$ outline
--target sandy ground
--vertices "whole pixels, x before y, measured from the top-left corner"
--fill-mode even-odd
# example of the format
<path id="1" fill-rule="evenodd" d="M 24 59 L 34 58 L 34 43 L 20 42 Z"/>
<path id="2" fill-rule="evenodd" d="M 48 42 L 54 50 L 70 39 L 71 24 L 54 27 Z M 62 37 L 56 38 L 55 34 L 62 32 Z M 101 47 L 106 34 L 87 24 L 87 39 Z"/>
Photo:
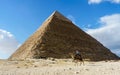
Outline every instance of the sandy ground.
<path id="1" fill-rule="evenodd" d="M 0 75 L 120 75 L 120 61 L 109 61 L 105 62 L 107 61 L 95 62 L 91 62 L 85 61 L 84 64 L 80 65 L 80 63 L 75 63 L 71 61 L 73 60 L 69 59 L 58 59 L 52 60 L 48 59 L 46 60 L 40 59 L 38 60 L 34 60 L 18 61 L 14 61 L 0 60 Z"/>

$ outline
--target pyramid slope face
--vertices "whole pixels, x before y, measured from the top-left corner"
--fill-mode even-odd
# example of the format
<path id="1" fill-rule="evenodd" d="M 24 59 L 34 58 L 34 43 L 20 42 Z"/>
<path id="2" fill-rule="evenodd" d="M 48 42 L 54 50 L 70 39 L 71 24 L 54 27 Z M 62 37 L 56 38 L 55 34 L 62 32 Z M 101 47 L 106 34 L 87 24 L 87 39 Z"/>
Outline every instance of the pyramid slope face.
<path id="1" fill-rule="evenodd" d="M 31 58 L 38 59 L 42 57 L 46 57 L 61 58 L 70 58 L 70 57 L 69 53 L 73 53 L 77 50 L 79 50 L 81 53 L 84 59 L 89 59 L 94 61 L 101 60 L 112 60 L 119 59 L 119 57 L 114 54 L 108 49 L 105 47 L 100 43 L 89 35 L 77 27 L 68 19 L 58 12 L 56 11 L 51 15 L 33 35 L 29 37 L 21 47 L 8 59 L 15 60 L 17 60 Z"/>

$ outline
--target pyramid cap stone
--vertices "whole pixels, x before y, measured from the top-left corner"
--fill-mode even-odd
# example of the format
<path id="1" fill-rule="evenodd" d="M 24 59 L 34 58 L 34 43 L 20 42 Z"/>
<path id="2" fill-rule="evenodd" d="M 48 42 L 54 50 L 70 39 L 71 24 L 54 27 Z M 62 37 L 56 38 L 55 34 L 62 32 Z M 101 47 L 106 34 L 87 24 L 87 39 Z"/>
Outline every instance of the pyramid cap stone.
<path id="1" fill-rule="evenodd" d="M 56 11 L 53 12 L 50 16 L 49 18 L 48 16 L 48 19 L 55 16 L 59 19 L 63 20 L 64 21 L 73 22 L 67 18 L 56 10 Z"/>

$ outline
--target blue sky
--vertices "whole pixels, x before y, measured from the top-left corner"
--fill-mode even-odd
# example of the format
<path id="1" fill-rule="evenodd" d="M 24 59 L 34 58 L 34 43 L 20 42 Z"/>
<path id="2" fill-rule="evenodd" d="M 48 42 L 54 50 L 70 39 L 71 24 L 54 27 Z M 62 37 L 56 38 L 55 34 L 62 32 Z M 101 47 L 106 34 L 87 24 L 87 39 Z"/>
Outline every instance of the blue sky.
<path id="1" fill-rule="evenodd" d="M 0 59 L 8 58 L 28 37 L 36 30 L 53 11 L 57 10 L 64 15 L 70 19 L 79 27 L 98 40 L 107 47 L 113 52 L 119 55 L 120 55 L 120 41 L 119 39 L 120 35 L 119 31 L 120 33 L 119 27 L 120 29 L 120 0 L 0 0 Z"/>

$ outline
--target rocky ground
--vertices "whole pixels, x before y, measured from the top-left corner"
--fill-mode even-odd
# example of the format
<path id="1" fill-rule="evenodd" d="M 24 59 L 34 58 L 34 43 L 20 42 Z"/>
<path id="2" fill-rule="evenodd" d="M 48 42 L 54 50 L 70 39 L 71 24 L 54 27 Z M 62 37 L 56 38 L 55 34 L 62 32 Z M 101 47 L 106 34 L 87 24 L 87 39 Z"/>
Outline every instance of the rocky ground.
<path id="1" fill-rule="evenodd" d="M 69 59 L 49 59 L 45 60 L 43 59 L 35 60 L 31 59 L 33 60 L 28 60 L 14 61 L 0 60 L 0 75 L 120 75 L 120 61 L 105 61 L 95 62 L 91 62 L 85 61 L 84 64 L 85 65 L 81 64 L 80 66 L 80 63 L 75 63 L 71 61 L 73 60 Z"/>

